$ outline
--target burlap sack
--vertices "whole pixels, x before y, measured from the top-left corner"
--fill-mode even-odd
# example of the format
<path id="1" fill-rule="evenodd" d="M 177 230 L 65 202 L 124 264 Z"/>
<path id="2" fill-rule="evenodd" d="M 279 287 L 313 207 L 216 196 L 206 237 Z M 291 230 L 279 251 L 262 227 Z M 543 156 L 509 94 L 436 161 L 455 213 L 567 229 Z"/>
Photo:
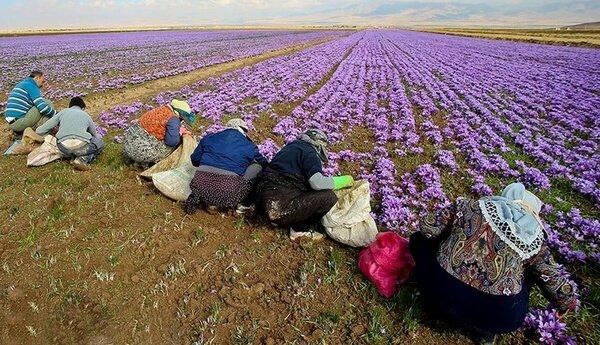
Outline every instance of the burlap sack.
<path id="1" fill-rule="evenodd" d="M 187 200 L 188 197 L 191 193 L 190 183 L 195 175 L 196 168 L 190 164 L 170 170 L 153 174 L 152 179 L 154 186 L 164 195 L 173 200 L 182 202 Z"/>
<path id="2" fill-rule="evenodd" d="M 141 177 L 148 178 L 152 178 L 152 175 L 158 173 L 168 171 L 180 167 L 187 166 L 191 166 L 191 155 L 195 149 L 197 144 L 197 141 L 195 137 L 186 134 L 183 138 L 183 143 L 169 156 L 139 174 Z"/>
<path id="3" fill-rule="evenodd" d="M 335 192 L 338 197 L 338 201 L 334 207 L 322 218 L 322 223 L 328 235 L 333 239 L 341 243 L 354 247 L 363 247 L 369 245 L 375 238 L 378 232 L 375 222 L 371 215 L 370 198 L 370 187 L 367 181 L 362 180 L 356 182 L 354 186 L 350 189 L 340 190 Z"/>
<path id="4" fill-rule="evenodd" d="M 57 140 L 54 136 L 50 135 L 46 135 L 43 144 L 32 151 L 27 157 L 27 166 L 40 166 L 44 165 L 61 158 L 60 152 L 57 146 Z"/>

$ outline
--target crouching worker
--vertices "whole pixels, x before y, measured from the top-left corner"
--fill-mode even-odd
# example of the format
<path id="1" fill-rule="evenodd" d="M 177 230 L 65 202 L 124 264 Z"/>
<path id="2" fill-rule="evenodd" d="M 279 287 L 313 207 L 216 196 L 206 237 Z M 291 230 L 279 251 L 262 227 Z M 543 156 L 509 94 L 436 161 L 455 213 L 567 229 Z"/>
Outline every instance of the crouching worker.
<path id="1" fill-rule="evenodd" d="M 173 100 L 169 105 L 165 105 L 149 111 L 142 115 L 138 122 L 125 131 L 123 143 L 125 157 L 142 167 L 147 167 L 169 156 L 182 142 L 182 135 L 189 134 L 189 131 L 182 125 L 182 121 L 192 125 L 196 117 L 187 102 L 179 100 Z"/>
<path id="2" fill-rule="evenodd" d="M 200 140 L 198 145 L 191 157 L 192 165 L 199 167 L 190 185 L 191 193 L 185 205 L 185 212 L 189 214 L 193 213 L 202 206 L 207 207 L 208 212 L 235 207 L 247 198 L 251 192 L 257 177 L 263 168 L 268 163 L 266 159 L 259 151 L 257 147 L 247 136 L 248 126 L 242 119 L 232 119 L 226 125 L 227 129 L 217 133 L 207 135 Z"/>
<path id="3" fill-rule="evenodd" d="M 301 237 L 307 237 L 318 241 L 323 238 L 320 223 L 321 218 L 335 205 L 338 199 L 333 190 L 351 187 L 354 183 L 352 176 L 324 177 L 323 172 L 323 164 L 327 162 L 327 152 L 328 138 L 323 132 L 317 129 L 310 129 L 304 133 L 296 140 L 283 147 L 276 155 L 263 173 L 257 189 L 259 205 L 266 214 L 267 218 L 276 226 L 290 226 L 290 239 L 294 240 Z"/>
<path id="4" fill-rule="evenodd" d="M 104 143 L 96 130 L 96 126 L 91 118 L 85 111 L 86 105 L 81 97 L 75 97 L 70 100 L 69 108 L 63 110 L 36 129 L 36 133 L 40 135 L 45 135 L 53 129 L 58 126 L 58 132 L 56 133 L 57 145 L 62 157 L 70 159 L 73 166 L 79 170 L 89 170 L 91 163 L 104 148 Z"/>
<path id="5" fill-rule="evenodd" d="M 415 274 L 424 301 L 434 312 L 478 334 L 483 344 L 493 344 L 496 334 L 512 332 L 521 326 L 529 308 L 529 294 L 532 283 L 537 283 L 546 297 L 562 312 L 574 309 L 577 304 L 576 287 L 562 267 L 556 264 L 545 242 L 545 233 L 539 215 L 542 204 L 540 200 L 520 183 L 515 183 L 506 187 L 501 196 L 483 198 L 479 200 L 458 199 L 457 203 L 428 216 L 420 222 L 420 231 L 410 237 L 410 249 L 416 263 Z"/>
<path id="6" fill-rule="evenodd" d="M 29 77 L 23 80 L 16 85 L 9 94 L 4 115 L 5 119 L 8 123 L 11 130 L 19 137 L 25 129 L 29 127 L 34 129 L 55 115 L 56 113 L 52 103 L 42 97 L 41 89 L 45 86 L 45 81 L 43 73 L 39 71 L 33 71 Z"/>

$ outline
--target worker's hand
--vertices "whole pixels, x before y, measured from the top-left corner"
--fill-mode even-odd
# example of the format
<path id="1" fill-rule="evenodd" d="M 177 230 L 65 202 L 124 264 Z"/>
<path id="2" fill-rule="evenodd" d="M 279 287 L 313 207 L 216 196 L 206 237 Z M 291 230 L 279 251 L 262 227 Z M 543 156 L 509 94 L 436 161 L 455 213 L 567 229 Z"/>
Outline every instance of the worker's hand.
<path id="1" fill-rule="evenodd" d="M 354 180 L 352 176 L 348 175 L 343 175 L 345 176 L 341 176 L 333 177 L 334 185 L 334 190 L 337 190 L 345 188 L 352 187 L 354 184 Z"/>
<path id="2" fill-rule="evenodd" d="M 186 127 L 182 125 L 179 132 L 181 136 L 190 135 L 192 134 Z"/>

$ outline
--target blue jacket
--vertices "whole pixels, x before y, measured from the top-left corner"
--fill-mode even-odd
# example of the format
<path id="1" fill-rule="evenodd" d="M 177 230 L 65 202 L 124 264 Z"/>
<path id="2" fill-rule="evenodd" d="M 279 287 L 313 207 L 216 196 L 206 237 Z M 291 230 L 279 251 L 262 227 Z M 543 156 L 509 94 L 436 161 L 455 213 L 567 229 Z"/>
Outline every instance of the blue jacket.
<path id="1" fill-rule="evenodd" d="M 33 78 L 27 78 L 17 84 L 9 94 L 6 106 L 5 117 L 18 119 L 22 117 L 34 106 L 39 110 L 42 116 L 51 117 L 55 115 L 56 111 L 42 98 L 41 91 L 39 87 Z"/>
<path id="2" fill-rule="evenodd" d="M 242 176 L 245 172 L 248 166 L 255 162 L 259 163 L 264 167 L 269 163 L 259 151 L 257 146 L 248 138 L 236 129 L 227 129 L 220 132 L 208 135 L 202 138 L 191 157 L 192 164 L 195 166 L 206 165 L 230 171 Z"/>

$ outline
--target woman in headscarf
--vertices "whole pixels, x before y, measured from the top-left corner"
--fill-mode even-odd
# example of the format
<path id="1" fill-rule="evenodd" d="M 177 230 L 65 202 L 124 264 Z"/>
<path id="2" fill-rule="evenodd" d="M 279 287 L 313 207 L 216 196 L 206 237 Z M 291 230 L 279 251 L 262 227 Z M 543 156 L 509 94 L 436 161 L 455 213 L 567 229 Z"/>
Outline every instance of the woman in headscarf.
<path id="1" fill-rule="evenodd" d="M 191 157 L 192 165 L 199 167 L 190 185 L 192 191 L 185 205 L 185 211 L 189 214 L 193 213 L 203 205 L 210 213 L 218 209 L 224 209 L 236 207 L 248 197 L 252 190 L 258 175 L 267 164 L 267 160 L 259 151 L 257 147 L 248 137 L 248 125 L 241 119 L 233 119 L 227 122 L 225 130 L 203 137 Z"/>
<path id="2" fill-rule="evenodd" d="M 165 105 L 151 110 L 142 115 L 138 122 L 125 131 L 123 143 L 125 157 L 144 167 L 156 163 L 170 155 L 182 142 L 182 136 L 190 133 L 181 122 L 184 121 L 191 126 L 195 122 L 196 116 L 192 111 L 188 103 L 184 101 L 174 99 L 169 105 Z"/>
<path id="3" fill-rule="evenodd" d="M 545 234 L 539 214 L 543 202 L 518 182 L 506 186 L 501 196 L 485 197 L 479 200 L 458 199 L 454 204 L 428 216 L 420 222 L 420 231 L 410 237 L 410 249 L 416 263 L 415 274 L 424 301 L 432 310 L 481 336 L 482 343 L 493 344 L 496 334 L 512 332 L 521 326 L 529 308 L 529 294 L 532 283 L 537 283 L 546 297 L 562 312 L 575 309 L 577 304 L 576 286 L 562 267 L 556 264 L 545 242 Z"/>
<path id="4" fill-rule="evenodd" d="M 320 129 L 311 129 L 299 135 L 298 139 L 284 146 L 276 155 L 263 173 L 257 188 L 259 204 L 270 221 L 277 226 L 290 226 L 290 238 L 294 240 L 300 237 L 308 237 L 314 240 L 322 239 L 320 220 L 336 203 L 338 199 L 333 190 L 351 187 L 355 180 L 350 176 L 327 177 L 323 175 L 323 166 L 327 161 L 327 152 L 328 138 Z"/>

